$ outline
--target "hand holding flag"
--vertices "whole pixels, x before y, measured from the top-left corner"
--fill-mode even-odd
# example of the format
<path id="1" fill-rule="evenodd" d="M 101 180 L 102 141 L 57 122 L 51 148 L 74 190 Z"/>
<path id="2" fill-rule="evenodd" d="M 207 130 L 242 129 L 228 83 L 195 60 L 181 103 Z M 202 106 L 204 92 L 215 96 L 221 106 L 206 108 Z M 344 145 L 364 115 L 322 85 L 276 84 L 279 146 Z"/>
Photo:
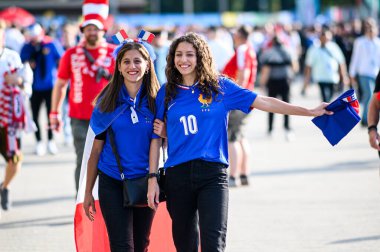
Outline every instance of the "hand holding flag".
<path id="1" fill-rule="evenodd" d="M 334 115 L 324 115 L 316 117 L 311 121 L 319 128 L 320 128 L 324 135 L 331 145 L 335 145 L 352 130 L 352 129 L 361 119 L 359 115 L 359 104 L 357 100 L 356 95 L 353 89 L 350 89 L 342 94 L 335 100 L 326 107 L 326 110 L 334 112 Z"/>

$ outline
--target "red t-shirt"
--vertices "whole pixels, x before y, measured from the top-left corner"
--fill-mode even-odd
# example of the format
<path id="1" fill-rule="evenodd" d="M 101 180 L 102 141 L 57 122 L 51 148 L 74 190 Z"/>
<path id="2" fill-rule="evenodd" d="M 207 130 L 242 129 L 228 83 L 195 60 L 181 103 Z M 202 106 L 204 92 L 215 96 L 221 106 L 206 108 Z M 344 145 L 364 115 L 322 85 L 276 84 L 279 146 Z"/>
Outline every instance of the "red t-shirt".
<path id="1" fill-rule="evenodd" d="M 256 54 L 253 48 L 248 44 L 243 44 L 237 48 L 233 57 L 229 61 L 226 65 L 222 73 L 231 78 L 236 80 L 237 76 L 238 70 L 243 70 L 248 69 L 250 72 L 249 78 L 247 82 L 243 84 L 243 88 L 250 89 L 248 90 L 253 90 L 256 79 L 257 65 L 257 61 Z"/>
<path id="2" fill-rule="evenodd" d="M 58 78 L 70 81 L 69 103 L 70 109 L 69 116 L 73 118 L 84 120 L 90 120 L 94 106 L 92 104 L 95 98 L 108 83 L 108 79 L 102 78 L 97 84 L 96 79 L 96 69 L 101 66 L 112 74 L 115 66 L 115 61 L 112 55 L 115 48 L 115 46 L 111 44 L 106 44 L 96 49 L 88 49 L 89 53 L 93 56 L 96 62 L 92 65 L 83 52 L 83 47 L 79 46 L 74 47 L 67 50 L 61 59 L 58 71 Z"/>

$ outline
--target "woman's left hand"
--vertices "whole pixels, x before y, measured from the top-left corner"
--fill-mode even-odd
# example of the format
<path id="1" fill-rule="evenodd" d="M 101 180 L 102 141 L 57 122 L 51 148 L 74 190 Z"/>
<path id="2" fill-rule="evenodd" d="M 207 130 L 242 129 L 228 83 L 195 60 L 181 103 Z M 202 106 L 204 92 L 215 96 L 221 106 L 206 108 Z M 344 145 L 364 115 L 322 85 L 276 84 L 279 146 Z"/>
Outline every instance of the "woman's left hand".
<path id="1" fill-rule="evenodd" d="M 158 119 L 155 119 L 153 126 L 154 133 L 159 136 L 163 138 L 166 138 L 167 137 L 166 130 L 166 126 L 164 122 Z"/>
<path id="2" fill-rule="evenodd" d="M 147 196 L 148 206 L 152 209 L 156 211 L 159 203 L 159 195 L 160 191 L 158 183 L 157 178 L 153 177 L 148 179 L 148 191 Z"/>
<path id="3" fill-rule="evenodd" d="M 315 117 L 320 116 L 325 114 L 329 115 L 333 115 L 334 113 L 331 111 L 326 110 L 326 107 L 330 104 L 328 103 L 323 102 L 323 103 L 319 105 L 319 106 L 315 108 L 310 110 L 311 114 L 311 116 Z"/>

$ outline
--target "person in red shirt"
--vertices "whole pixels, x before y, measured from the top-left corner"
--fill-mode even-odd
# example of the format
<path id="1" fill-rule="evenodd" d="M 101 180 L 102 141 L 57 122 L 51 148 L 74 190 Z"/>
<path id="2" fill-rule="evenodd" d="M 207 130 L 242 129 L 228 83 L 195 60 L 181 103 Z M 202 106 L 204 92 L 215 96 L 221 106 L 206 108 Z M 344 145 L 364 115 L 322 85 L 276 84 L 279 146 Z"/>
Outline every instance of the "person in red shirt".
<path id="1" fill-rule="evenodd" d="M 371 147 L 379 151 L 379 158 L 380 156 L 380 147 L 379 136 L 377 128 L 378 122 L 379 124 L 380 104 L 380 71 L 377 76 L 375 81 L 376 85 L 369 106 L 368 114 L 367 117 L 368 125 L 369 142 Z"/>
<path id="2" fill-rule="evenodd" d="M 115 66 L 115 62 L 112 54 L 116 46 L 107 43 L 103 37 L 105 32 L 104 20 L 98 15 L 89 15 L 80 26 L 81 31 L 85 38 L 78 45 L 67 50 L 60 61 L 58 72 L 58 77 L 52 93 L 52 101 L 50 117 L 50 124 L 53 129 L 59 130 L 62 123 L 60 116 L 62 104 L 64 100 L 68 83 L 70 80 L 69 103 L 69 116 L 71 120 L 72 133 L 76 155 L 76 163 L 75 178 L 76 188 L 78 191 L 79 183 L 80 169 L 82 161 L 83 151 L 90 118 L 94 107 L 93 102 L 95 98 L 108 83 Z M 106 8 L 108 14 L 108 5 L 102 5 L 101 8 Z M 83 7 L 84 13 L 86 13 L 86 2 Z"/>
<path id="3" fill-rule="evenodd" d="M 250 32 L 249 26 L 241 26 L 234 32 L 233 37 L 235 48 L 235 53 L 226 65 L 222 73 L 227 76 L 235 80 L 237 84 L 249 90 L 253 90 L 256 79 L 257 67 L 257 61 L 256 54 L 252 46 L 249 42 L 248 39 Z M 239 169 L 240 171 L 240 177 L 241 185 L 248 185 L 247 170 L 248 172 L 248 162 L 249 144 L 241 133 L 241 128 L 243 124 L 243 120 L 246 115 L 239 111 L 231 111 L 228 123 L 229 148 L 230 156 L 230 170 L 229 185 L 232 187 L 236 186 L 235 177 Z"/>

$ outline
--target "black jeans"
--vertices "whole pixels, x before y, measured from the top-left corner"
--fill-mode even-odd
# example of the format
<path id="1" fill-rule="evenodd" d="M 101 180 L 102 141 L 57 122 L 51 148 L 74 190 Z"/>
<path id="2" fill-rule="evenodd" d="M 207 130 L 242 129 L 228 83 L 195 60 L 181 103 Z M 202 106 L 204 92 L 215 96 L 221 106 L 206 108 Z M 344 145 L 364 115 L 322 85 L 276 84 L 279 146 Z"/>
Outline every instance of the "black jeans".
<path id="1" fill-rule="evenodd" d="M 319 85 L 322 99 L 323 102 L 330 102 L 334 94 L 334 83 L 326 82 L 319 82 L 318 85 Z"/>
<path id="2" fill-rule="evenodd" d="M 200 160 L 194 160 L 166 169 L 166 180 L 167 208 L 172 220 L 172 226 L 173 238 L 177 252 L 198 252 L 199 232 L 200 230 L 201 248 L 201 252 L 217 252 L 224 251 L 226 243 L 227 222 L 228 214 L 228 185 L 226 165 L 219 163 L 208 162 Z"/>
<path id="3" fill-rule="evenodd" d="M 148 207 L 140 208 L 127 208 L 123 207 L 123 203 L 122 182 L 112 178 L 100 172 L 99 175 L 99 201 L 103 217 L 106 225 L 110 243 L 111 251 L 114 252 L 146 252 L 149 244 L 149 237 L 153 219 L 155 212 Z"/>
<path id="4" fill-rule="evenodd" d="M 37 141 L 41 141 L 41 129 L 38 119 L 39 117 L 39 113 L 43 102 L 45 102 L 47 115 L 47 118 L 49 118 L 49 114 L 51 109 L 51 100 L 52 90 L 42 91 L 38 91 L 34 90 L 30 100 L 32 110 L 33 120 L 35 123 L 37 127 L 37 131 L 35 132 L 35 136 Z M 52 140 L 53 139 L 53 135 L 52 131 L 49 126 L 47 130 L 48 134 L 48 140 Z M 41 128 L 43 129 L 45 129 L 45 125 L 44 127 Z M 49 124 L 49 119 L 48 122 Z"/>
<path id="5" fill-rule="evenodd" d="M 278 98 L 276 97 L 280 96 L 282 101 L 287 102 L 289 102 L 290 92 L 290 81 L 287 79 L 269 79 L 267 84 L 268 92 L 268 96 L 271 97 Z M 268 120 L 268 132 L 272 132 L 273 128 L 274 113 L 269 113 Z M 284 127 L 287 131 L 288 130 L 290 129 L 289 124 L 289 115 L 284 115 Z"/>

